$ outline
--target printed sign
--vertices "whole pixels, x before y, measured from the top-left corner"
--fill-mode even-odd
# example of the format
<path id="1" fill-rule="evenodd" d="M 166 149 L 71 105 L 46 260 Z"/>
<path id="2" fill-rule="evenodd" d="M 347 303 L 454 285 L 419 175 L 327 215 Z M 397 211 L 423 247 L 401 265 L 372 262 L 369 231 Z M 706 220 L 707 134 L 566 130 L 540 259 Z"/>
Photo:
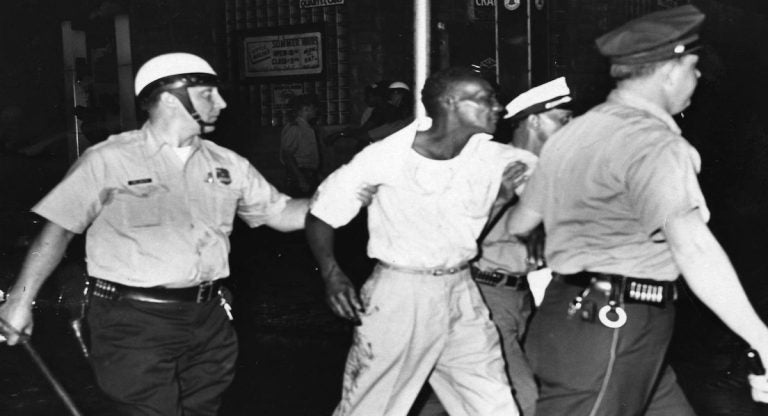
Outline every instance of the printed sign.
<path id="1" fill-rule="evenodd" d="M 344 4 L 344 0 L 300 0 L 299 5 L 300 3 L 300 8 L 310 8 L 317 7 L 334 6 Z"/>
<path id="2" fill-rule="evenodd" d="M 265 77 L 320 74 L 323 70 L 322 49 L 322 40 L 320 31 L 296 34 L 276 35 L 245 37 L 243 42 L 245 69 L 245 77 Z"/>

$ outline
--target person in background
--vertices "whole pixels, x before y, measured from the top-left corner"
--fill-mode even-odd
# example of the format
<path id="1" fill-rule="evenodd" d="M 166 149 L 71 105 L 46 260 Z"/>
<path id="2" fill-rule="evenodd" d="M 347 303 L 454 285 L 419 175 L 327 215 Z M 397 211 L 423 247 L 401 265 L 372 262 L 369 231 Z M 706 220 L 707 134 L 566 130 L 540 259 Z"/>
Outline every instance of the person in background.
<path id="1" fill-rule="evenodd" d="M 541 388 L 536 412 L 543 415 L 694 415 L 665 358 L 675 320 L 676 279 L 682 274 L 692 291 L 727 325 L 764 357 L 768 355 L 768 329 L 751 306 L 728 258 L 708 227 L 709 211 L 696 177 L 700 167 L 699 154 L 683 137 L 672 116 L 687 108 L 698 83 L 698 31 L 705 16 L 694 6 L 686 5 L 641 16 L 596 39 L 598 50 L 611 61 L 610 73 L 617 85 L 605 101 L 556 132 L 542 149 L 539 163 L 506 226 L 511 234 L 524 235 L 543 221 L 546 232 L 545 256 L 554 276 L 530 325 L 525 347 Z"/>
<path id="2" fill-rule="evenodd" d="M 316 133 L 311 124 L 318 114 L 318 103 L 312 95 L 300 95 L 292 98 L 289 104 L 293 114 L 293 120 L 284 126 L 281 132 L 280 151 L 280 158 L 286 169 L 287 189 L 288 194 L 295 197 L 307 197 L 312 195 L 317 186 L 319 178 L 320 161 L 319 144 L 317 140 Z"/>

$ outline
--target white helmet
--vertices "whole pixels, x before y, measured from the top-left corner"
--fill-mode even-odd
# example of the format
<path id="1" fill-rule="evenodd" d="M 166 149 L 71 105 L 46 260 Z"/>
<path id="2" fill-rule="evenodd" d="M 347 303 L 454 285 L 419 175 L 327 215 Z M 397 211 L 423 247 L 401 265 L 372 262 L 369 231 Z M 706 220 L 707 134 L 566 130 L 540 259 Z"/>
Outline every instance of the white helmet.
<path id="1" fill-rule="evenodd" d="M 198 75 L 198 78 L 207 78 L 206 82 L 200 82 L 200 79 L 194 80 L 187 80 L 189 85 L 208 85 L 211 81 L 215 84 L 218 81 L 216 72 L 213 69 L 205 60 L 195 55 L 187 53 L 168 53 L 154 57 L 141 66 L 136 74 L 135 81 L 135 90 L 136 96 L 146 96 L 150 94 L 159 87 L 174 83 L 185 78 L 194 78 L 190 76 Z"/>
<path id="2" fill-rule="evenodd" d="M 410 91 L 410 89 L 407 84 L 404 83 L 399 81 L 394 81 L 396 82 L 392 82 L 388 87 L 388 89 L 403 89 L 409 91 Z"/>
<path id="3" fill-rule="evenodd" d="M 202 121 L 191 102 L 187 90 L 189 86 L 206 85 L 218 86 L 218 76 L 208 62 L 198 56 L 187 53 L 168 53 L 154 57 L 142 65 L 136 73 L 135 82 L 135 93 L 142 105 L 162 91 L 166 91 L 177 97 L 192 117 L 202 126 L 211 124 Z"/>

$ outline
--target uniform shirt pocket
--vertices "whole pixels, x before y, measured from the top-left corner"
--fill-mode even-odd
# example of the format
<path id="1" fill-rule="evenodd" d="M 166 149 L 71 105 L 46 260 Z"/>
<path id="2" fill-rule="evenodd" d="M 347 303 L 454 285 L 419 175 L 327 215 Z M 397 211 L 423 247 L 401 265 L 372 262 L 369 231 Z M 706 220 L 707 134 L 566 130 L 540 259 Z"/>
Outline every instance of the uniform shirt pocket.
<path id="1" fill-rule="evenodd" d="M 161 225 L 163 220 L 162 215 L 162 208 L 166 202 L 167 189 L 161 186 L 153 185 L 149 185 L 138 188 L 119 190 L 115 196 L 115 202 L 119 207 L 124 224 L 129 227 L 149 227 Z"/>

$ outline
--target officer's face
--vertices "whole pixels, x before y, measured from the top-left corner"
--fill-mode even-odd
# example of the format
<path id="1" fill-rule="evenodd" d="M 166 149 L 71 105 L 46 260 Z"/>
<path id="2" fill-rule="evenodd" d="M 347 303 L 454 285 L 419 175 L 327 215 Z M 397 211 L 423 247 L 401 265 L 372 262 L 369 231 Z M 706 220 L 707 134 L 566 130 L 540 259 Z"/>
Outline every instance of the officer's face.
<path id="1" fill-rule="evenodd" d="M 556 108 L 539 114 L 538 113 L 539 121 L 538 129 L 541 134 L 541 137 L 545 140 L 547 139 L 558 130 L 568 123 L 572 117 L 572 111 L 565 109 Z"/>
<path id="2" fill-rule="evenodd" d="M 484 81 L 465 81 L 455 87 L 456 106 L 457 116 L 461 123 L 467 127 L 475 127 L 478 132 L 493 133 L 495 131 L 500 112 L 502 108 L 497 99 L 495 93 L 488 83 Z"/>
<path id="3" fill-rule="evenodd" d="M 215 123 L 220 113 L 227 105 L 219 92 L 217 87 L 213 86 L 194 86 L 188 88 L 188 92 L 191 102 L 203 121 L 207 123 Z M 211 126 L 206 128 L 214 129 Z"/>
<path id="4" fill-rule="evenodd" d="M 689 54 L 675 61 L 668 75 L 670 96 L 670 109 L 672 114 L 680 113 L 690 105 L 692 96 L 696 88 L 698 80 L 701 74 L 697 68 L 697 64 L 699 59 L 698 55 Z"/>

